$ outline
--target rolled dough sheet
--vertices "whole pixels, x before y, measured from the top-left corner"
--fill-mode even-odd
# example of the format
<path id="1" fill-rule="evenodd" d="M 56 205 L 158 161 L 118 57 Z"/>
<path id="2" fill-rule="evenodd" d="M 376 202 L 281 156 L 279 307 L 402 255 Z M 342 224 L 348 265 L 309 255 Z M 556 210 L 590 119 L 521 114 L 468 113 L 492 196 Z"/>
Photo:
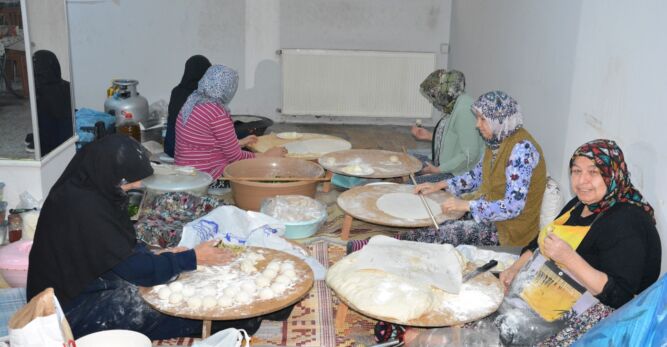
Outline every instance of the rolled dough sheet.
<path id="1" fill-rule="evenodd" d="M 290 154 L 324 154 L 343 150 L 347 150 L 351 148 L 351 144 L 347 141 L 331 139 L 311 139 L 307 140 L 297 141 L 286 143 L 285 147 Z"/>
<path id="2" fill-rule="evenodd" d="M 383 212 L 394 217 L 404 219 L 425 219 L 430 217 L 420 198 L 417 194 L 405 193 L 389 193 L 381 196 L 376 202 L 377 208 Z M 424 197 L 429 207 L 435 216 L 443 213 L 438 203 L 427 197 Z"/>

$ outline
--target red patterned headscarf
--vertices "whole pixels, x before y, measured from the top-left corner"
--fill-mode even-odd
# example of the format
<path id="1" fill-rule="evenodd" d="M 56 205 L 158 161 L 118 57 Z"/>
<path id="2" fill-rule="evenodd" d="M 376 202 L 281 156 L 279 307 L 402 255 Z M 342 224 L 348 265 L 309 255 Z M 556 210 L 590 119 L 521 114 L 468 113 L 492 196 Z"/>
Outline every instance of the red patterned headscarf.
<path id="1" fill-rule="evenodd" d="M 631 182 L 622 151 L 614 141 L 603 139 L 598 139 L 586 143 L 576 149 L 570 161 L 570 169 L 572 168 L 575 158 L 579 156 L 585 157 L 592 160 L 600 171 L 602 177 L 607 187 L 607 192 L 600 202 L 589 204 L 588 208 L 594 213 L 602 212 L 613 206 L 617 202 L 626 202 L 640 207 L 653 218 L 655 224 L 654 211 L 652 207 L 635 188 Z"/>

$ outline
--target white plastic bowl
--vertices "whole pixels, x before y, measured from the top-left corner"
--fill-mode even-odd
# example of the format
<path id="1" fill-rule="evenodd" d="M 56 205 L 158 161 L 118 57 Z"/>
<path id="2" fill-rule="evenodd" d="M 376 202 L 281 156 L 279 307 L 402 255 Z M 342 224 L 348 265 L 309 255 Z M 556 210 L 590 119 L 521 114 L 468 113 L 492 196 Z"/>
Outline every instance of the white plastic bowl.
<path id="1" fill-rule="evenodd" d="M 84 336 L 76 340 L 76 347 L 115 347 L 119 346 L 128 347 L 152 347 L 152 342 L 148 337 L 138 332 L 127 330 L 108 330 L 94 333 Z"/>

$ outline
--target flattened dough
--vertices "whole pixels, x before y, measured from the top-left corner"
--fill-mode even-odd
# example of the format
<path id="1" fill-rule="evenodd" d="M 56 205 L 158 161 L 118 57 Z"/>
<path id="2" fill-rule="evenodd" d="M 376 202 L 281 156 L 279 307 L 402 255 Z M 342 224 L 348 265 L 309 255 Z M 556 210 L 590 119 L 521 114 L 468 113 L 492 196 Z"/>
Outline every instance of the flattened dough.
<path id="1" fill-rule="evenodd" d="M 382 196 L 376 201 L 376 205 L 379 210 L 391 216 L 402 219 L 423 219 L 430 218 L 428 212 L 421 201 L 420 197 L 418 195 L 409 193 L 389 193 Z M 428 197 L 424 197 L 432 212 L 436 216 L 442 213 L 440 205 Z"/>
<path id="2" fill-rule="evenodd" d="M 310 139 L 308 140 L 296 141 L 288 143 L 284 146 L 290 154 L 327 154 L 327 153 L 350 149 L 352 145 L 348 141 L 332 139 Z"/>

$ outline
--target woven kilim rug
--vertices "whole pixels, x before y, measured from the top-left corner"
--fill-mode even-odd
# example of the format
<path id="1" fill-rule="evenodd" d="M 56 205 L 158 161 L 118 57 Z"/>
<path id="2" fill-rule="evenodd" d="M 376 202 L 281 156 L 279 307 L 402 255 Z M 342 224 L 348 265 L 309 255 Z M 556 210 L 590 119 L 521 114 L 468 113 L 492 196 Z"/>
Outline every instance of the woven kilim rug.
<path id="1" fill-rule="evenodd" d="M 335 295 L 326 285 L 324 281 L 316 281 L 313 288 L 302 301 L 297 304 L 288 320 L 282 322 L 270 321 L 263 321 L 261 327 L 252 339 L 251 345 L 255 347 L 276 346 L 323 347 L 341 346 L 346 347 L 368 346 L 374 343 L 373 330 L 376 321 L 365 317 L 353 311 L 349 311 L 344 327 L 341 331 L 336 331 L 334 327 L 334 321 L 338 300 Z M 322 264 L 328 267 L 340 259 L 346 254 L 343 246 L 324 241 L 312 242 L 308 247 L 312 255 L 316 257 Z M 154 341 L 153 346 L 189 346 L 199 339 L 189 338 Z"/>

